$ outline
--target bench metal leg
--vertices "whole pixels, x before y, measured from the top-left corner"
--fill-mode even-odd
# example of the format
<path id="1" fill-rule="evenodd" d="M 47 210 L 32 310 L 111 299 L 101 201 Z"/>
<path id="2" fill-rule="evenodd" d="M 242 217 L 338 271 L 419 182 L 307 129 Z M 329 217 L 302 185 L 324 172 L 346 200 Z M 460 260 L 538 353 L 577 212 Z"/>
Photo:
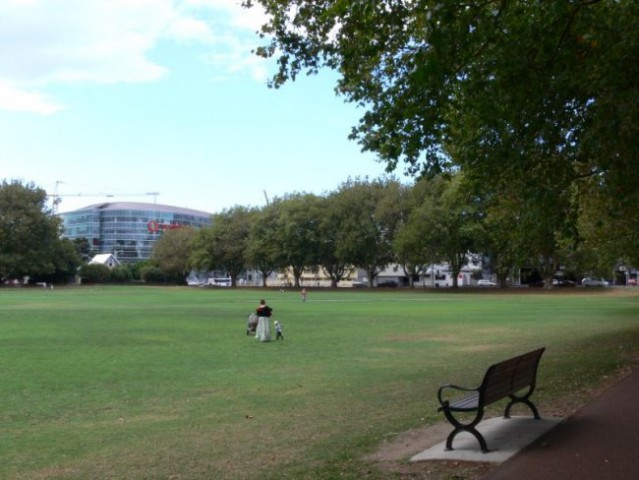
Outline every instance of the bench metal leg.
<path id="1" fill-rule="evenodd" d="M 465 424 L 461 422 L 456 418 L 453 415 L 446 407 L 443 410 L 446 417 L 450 423 L 454 426 L 454 430 L 447 436 L 445 451 L 452 451 L 453 449 L 452 442 L 456 435 L 461 432 L 467 432 L 473 435 L 478 440 L 481 449 L 483 453 L 487 453 L 490 451 L 487 446 L 485 439 L 475 427 L 479 424 L 483 416 L 483 410 L 478 411 L 475 418 L 469 423 Z"/>
<path id="2" fill-rule="evenodd" d="M 452 444 L 454 437 L 459 433 L 463 431 L 467 432 L 473 435 L 478 441 L 481 449 L 483 453 L 489 453 L 490 451 L 484 438 L 481 434 L 476 428 L 472 427 L 464 427 L 462 428 L 456 428 L 448 437 L 446 442 L 446 446 L 445 450 L 450 451 L 454 450 Z"/>
<path id="3" fill-rule="evenodd" d="M 510 418 L 510 411 L 513 406 L 518 403 L 523 403 L 528 406 L 531 410 L 533 414 L 535 419 L 539 419 L 541 418 L 535 405 L 529 400 L 528 396 L 524 397 L 518 397 L 511 395 L 511 400 L 506 407 L 504 415 L 504 418 Z"/>

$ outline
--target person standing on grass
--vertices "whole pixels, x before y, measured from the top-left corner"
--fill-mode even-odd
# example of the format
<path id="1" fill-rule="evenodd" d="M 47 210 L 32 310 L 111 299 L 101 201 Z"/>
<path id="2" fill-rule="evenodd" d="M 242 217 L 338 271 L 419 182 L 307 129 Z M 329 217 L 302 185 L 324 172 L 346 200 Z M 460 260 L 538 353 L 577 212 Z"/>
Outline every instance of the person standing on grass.
<path id="1" fill-rule="evenodd" d="M 276 332 L 276 340 L 284 340 L 283 332 L 281 324 L 277 321 L 275 321 L 274 324 Z"/>
<path id="2" fill-rule="evenodd" d="M 305 288 L 302 288 L 301 293 L 302 302 L 306 302 L 307 292 Z"/>
<path id="3" fill-rule="evenodd" d="M 270 341 L 270 318 L 272 314 L 272 310 L 266 303 L 263 298 L 256 310 L 256 313 L 258 317 L 258 324 L 256 330 L 256 338 L 261 341 L 264 342 Z"/>

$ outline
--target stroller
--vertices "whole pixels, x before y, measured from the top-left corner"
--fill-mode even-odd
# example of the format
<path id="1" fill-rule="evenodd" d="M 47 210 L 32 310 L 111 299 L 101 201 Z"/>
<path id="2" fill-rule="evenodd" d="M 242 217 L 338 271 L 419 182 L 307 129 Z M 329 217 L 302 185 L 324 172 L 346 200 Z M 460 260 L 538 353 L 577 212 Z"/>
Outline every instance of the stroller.
<path id="1" fill-rule="evenodd" d="M 248 318 L 246 328 L 246 335 L 255 335 L 258 323 L 258 318 L 256 314 L 255 313 L 251 313 Z"/>

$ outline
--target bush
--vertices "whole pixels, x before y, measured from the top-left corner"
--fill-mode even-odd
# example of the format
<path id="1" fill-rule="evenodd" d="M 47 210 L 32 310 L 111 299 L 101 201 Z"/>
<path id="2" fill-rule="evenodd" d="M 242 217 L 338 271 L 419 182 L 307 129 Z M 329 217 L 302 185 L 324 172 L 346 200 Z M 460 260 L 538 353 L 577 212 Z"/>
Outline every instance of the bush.
<path id="1" fill-rule="evenodd" d="M 156 266 L 145 266 L 140 269 L 140 279 L 146 283 L 164 283 L 166 280 L 166 275 L 164 271 L 160 268 Z"/>
<path id="2" fill-rule="evenodd" d="M 132 279 L 137 281 L 142 280 L 141 272 L 147 268 L 152 266 L 155 267 L 158 265 L 153 261 L 147 260 L 144 261 L 133 263 L 128 266 L 132 276 Z"/>
<path id="3" fill-rule="evenodd" d="M 107 283 L 111 278 L 111 272 L 110 268 L 104 265 L 96 264 L 88 264 L 81 267 L 80 273 L 83 282 L 94 283 Z"/>
<path id="4" fill-rule="evenodd" d="M 125 283 L 131 281 L 133 277 L 131 270 L 128 265 L 119 265 L 111 270 L 111 282 Z"/>

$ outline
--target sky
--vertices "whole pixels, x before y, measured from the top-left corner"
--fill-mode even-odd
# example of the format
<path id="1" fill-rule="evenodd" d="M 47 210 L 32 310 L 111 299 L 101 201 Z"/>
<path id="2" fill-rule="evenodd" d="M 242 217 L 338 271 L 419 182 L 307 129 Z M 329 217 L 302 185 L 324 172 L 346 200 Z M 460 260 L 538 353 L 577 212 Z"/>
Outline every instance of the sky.
<path id="1" fill-rule="evenodd" d="M 346 137 L 364 111 L 335 95 L 336 73 L 326 70 L 315 76 L 302 75 L 279 89 L 269 89 L 266 82 L 275 70 L 275 60 L 262 60 L 251 51 L 264 42 L 255 33 L 264 20 L 261 10 L 241 8 L 239 0 L 0 0 L 0 180 L 29 182 L 60 198 L 60 213 L 107 201 L 134 201 L 170 205 L 217 213 L 235 206 L 261 207 L 270 199 L 297 192 L 323 194 L 335 190 L 350 177 L 375 179 L 384 175 L 384 164 Z"/>

